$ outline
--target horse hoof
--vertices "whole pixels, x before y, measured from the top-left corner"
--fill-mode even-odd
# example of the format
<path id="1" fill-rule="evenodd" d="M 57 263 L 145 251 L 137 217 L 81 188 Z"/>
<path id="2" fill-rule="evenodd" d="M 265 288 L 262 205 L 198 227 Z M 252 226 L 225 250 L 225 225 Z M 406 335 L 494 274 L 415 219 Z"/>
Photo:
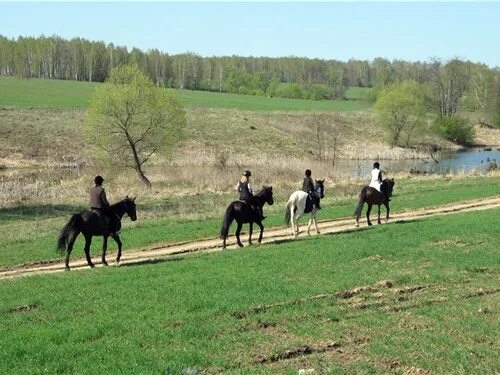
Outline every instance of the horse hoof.
<path id="1" fill-rule="evenodd" d="M 102 262 L 103 266 L 108 266 L 108 263 L 105 261 Z"/>
<path id="2" fill-rule="evenodd" d="M 372 226 L 372 223 L 370 222 L 369 221 L 368 226 Z"/>
<path id="3" fill-rule="evenodd" d="M 245 247 L 241 244 L 238 244 L 238 245 L 240 248 Z"/>
<path id="4" fill-rule="evenodd" d="M 90 268 L 94 268 L 96 266 L 92 263 L 90 263 L 89 266 Z"/>
<path id="5" fill-rule="evenodd" d="M 65 267 L 65 271 L 68 272 L 70 271 L 70 267 Z"/>

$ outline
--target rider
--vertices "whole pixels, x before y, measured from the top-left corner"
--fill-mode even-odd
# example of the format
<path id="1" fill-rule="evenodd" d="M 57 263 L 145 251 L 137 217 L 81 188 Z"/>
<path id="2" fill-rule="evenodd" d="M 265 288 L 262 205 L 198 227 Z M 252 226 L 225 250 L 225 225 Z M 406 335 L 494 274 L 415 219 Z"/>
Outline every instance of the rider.
<path id="1" fill-rule="evenodd" d="M 263 214 L 262 207 L 258 203 L 255 198 L 253 194 L 253 190 L 252 186 L 250 182 L 251 173 L 249 170 L 245 170 L 242 175 L 239 182 L 238 181 L 237 189 L 240 194 L 239 199 L 245 202 L 250 205 L 255 212 L 259 215 L 261 221 L 266 218 Z"/>
<path id="2" fill-rule="evenodd" d="M 308 169 L 305 172 L 305 176 L 303 182 L 302 190 L 307 193 L 308 193 L 315 205 L 317 209 L 321 209 L 320 204 L 320 198 L 316 195 L 315 190 L 315 186 L 314 181 L 311 177 L 311 171 L 312 170 Z"/>
<path id="3" fill-rule="evenodd" d="M 382 183 L 382 173 L 380 169 L 380 164 L 376 161 L 373 165 L 373 169 L 371 172 L 371 181 L 369 185 L 369 186 L 374 188 L 378 191 L 382 193 L 388 201 L 392 200 L 390 198 L 387 190 Z"/>
<path id="4" fill-rule="evenodd" d="M 104 181 L 104 177 L 97 175 L 94 179 L 95 185 L 90 191 L 90 202 L 91 210 L 95 212 L 99 215 L 103 215 L 110 219 L 110 226 L 115 227 L 116 231 L 115 233 L 119 232 L 121 225 L 119 218 L 113 213 L 107 200 L 105 191 L 102 185 Z"/>

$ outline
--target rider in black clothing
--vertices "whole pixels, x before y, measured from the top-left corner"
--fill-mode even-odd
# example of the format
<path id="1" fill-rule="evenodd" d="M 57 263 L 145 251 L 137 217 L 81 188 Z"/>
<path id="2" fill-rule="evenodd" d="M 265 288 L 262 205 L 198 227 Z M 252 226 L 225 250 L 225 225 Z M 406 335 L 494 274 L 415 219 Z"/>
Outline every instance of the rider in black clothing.
<path id="1" fill-rule="evenodd" d="M 317 209 L 321 209 L 320 204 L 320 198 L 316 196 L 316 191 L 314 181 L 311 177 L 311 171 L 312 170 L 308 169 L 305 172 L 305 177 L 304 177 L 302 190 L 308 193 L 310 198 L 312 199 Z"/>
<path id="2" fill-rule="evenodd" d="M 245 202 L 250 205 L 255 212 L 259 215 L 261 221 L 267 217 L 263 216 L 262 207 L 259 206 L 253 194 L 253 189 L 249 179 L 252 173 L 248 170 L 245 170 L 238 184 L 237 189 L 240 194 L 239 199 Z"/>

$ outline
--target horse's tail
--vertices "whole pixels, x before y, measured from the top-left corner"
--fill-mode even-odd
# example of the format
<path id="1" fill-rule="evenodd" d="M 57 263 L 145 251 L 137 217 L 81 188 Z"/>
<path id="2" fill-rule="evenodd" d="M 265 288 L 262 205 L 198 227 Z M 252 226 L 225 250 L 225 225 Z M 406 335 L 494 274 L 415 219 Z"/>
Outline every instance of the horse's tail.
<path id="1" fill-rule="evenodd" d="M 293 204 L 294 204 L 292 200 L 291 199 L 287 202 L 286 209 L 284 219 L 285 224 L 288 225 L 290 224 L 291 216 L 291 209 Z"/>
<path id="2" fill-rule="evenodd" d="M 358 206 L 357 207 L 354 214 L 358 218 L 361 214 L 364 202 L 366 201 L 367 193 L 367 189 L 365 186 L 360 193 L 359 196 Z"/>
<path id="3" fill-rule="evenodd" d="M 220 234 L 220 238 L 223 239 L 227 238 L 229 230 L 231 224 L 234 219 L 234 208 L 233 204 L 230 204 L 225 213 L 221 227 Z"/>
<path id="4" fill-rule="evenodd" d="M 69 239 L 71 235 L 78 231 L 79 224 L 81 223 L 81 218 L 79 214 L 74 214 L 69 221 L 63 228 L 58 239 L 57 250 L 64 252 L 67 246 Z"/>

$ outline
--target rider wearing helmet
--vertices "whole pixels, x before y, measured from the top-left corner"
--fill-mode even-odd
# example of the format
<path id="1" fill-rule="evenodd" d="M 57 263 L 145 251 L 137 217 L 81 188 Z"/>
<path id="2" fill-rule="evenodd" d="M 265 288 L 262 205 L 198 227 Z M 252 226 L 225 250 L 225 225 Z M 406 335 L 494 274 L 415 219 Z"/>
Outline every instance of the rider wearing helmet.
<path id="1" fill-rule="evenodd" d="M 258 214 L 261 220 L 263 220 L 267 217 L 263 216 L 262 207 L 259 206 L 253 194 L 253 189 L 250 181 L 251 173 L 249 170 L 245 170 L 242 175 L 239 182 L 238 181 L 237 189 L 239 193 L 239 199 L 245 202 L 251 206 L 254 211 Z"/>
<path id="2" fill-rule="evenodd" d="M 369 186 L 374 188 L 378 191 L 382 193 L 387 200 L 387 202 L 391 200 L 389 196 L 388 192 L 385 187 L 382 183 L 383 179 L 382 178 L 382 173 L 380 169 L 380 165 L 377 161 L 373 165 L 373 169 L 371 172 L 371 181 L 369 185 Z"/>
<path id="3" fill-rule="evenodd" d="M 316 190 L 315 186 L 314 181 L 311 177 L 311 171 L 312 170 L 308 169 L 305 172 L 305 176 L 303 182 L 302 190 L 307 193 L 308 193 L 310 198 L 314 203 L 317 209 L 321 209 L 320 204 L 320 199 L 316 194 Z"/>
<path id="4" fill-rule="evenodd" d="M 102 185 L 104 181 L 104 177 L 97 175 L 94 179 L 95 185 L 90 191 L 90 202 L 91 210 L 95 212 L 99 215 L 103 215 L 110 220 L 110 226 L 117 228 L 116 231 L 118 233 L 120 229 L 121 224 L 119 218 L 112 211 L 108 202 L 105 191 Z"/>

